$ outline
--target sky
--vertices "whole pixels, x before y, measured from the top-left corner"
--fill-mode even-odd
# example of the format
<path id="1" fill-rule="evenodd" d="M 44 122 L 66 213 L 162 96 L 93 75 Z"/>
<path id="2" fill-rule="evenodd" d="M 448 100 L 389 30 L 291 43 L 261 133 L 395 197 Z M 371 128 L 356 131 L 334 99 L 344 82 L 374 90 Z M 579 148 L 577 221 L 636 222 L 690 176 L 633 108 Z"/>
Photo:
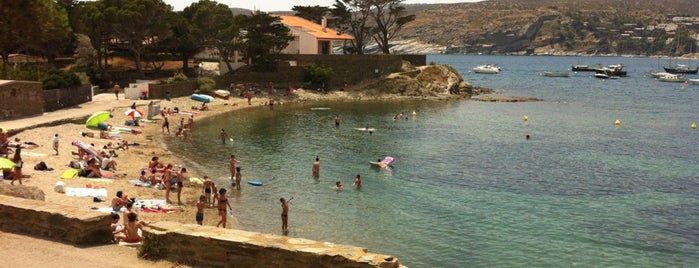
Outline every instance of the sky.
<path id="1" fill-rule="evenodd" d="M 321 6 L 332 7 L 336 0 L 253 0 L 215 0 L 216 2 L 228 5 L 230 7 L 234 7 L 267 12 L 276 11 L 290 11 L 295 6 Z M 475 2 L 482 1 L 480 0 L 405 0 L 404 4 L 421 4 L 452 3 Z M 164 0 L 164 2 L 174 7 L 174 11 L 179 11 L 199 0 Z"/>

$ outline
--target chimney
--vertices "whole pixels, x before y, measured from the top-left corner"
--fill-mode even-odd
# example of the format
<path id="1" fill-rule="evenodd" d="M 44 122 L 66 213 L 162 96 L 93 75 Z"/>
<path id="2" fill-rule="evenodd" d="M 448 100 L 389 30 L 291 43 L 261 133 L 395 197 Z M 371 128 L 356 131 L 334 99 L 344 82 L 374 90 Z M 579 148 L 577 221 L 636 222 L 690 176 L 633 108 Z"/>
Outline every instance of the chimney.
<path id="1" fill-rule="evenodd" d="M 323 32 L 327 32 L 327 18 L 324 16 L 323 15 L 321 22 L 321 27 Z"/>

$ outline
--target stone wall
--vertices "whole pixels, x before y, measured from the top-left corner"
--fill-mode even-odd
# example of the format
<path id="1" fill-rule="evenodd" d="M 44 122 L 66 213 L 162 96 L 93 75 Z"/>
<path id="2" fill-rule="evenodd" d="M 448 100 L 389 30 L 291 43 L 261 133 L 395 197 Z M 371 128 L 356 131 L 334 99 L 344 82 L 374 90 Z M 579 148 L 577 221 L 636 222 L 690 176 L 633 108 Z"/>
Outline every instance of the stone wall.
<path id="1" fill-rule="evenodd" d="M 15 118 L 40 114 L 44 112 L 44 106 L 45 102 L 43 93 L 42 84 L 38 82 L 24 81 L 0 81 L 0 120 Z"/>
<path id="2" fill-rule="evenodd" d="M 53 204 L 40 201 L 0 195 L 0 230 L 16 233 L 27 234 L 39 237 L 44 237 L 53 240 L 78 245 L 87 245 L 104 244 L 110 241 L 112 237 L 110 228 L 111 218 L 108 214 L 66 206 Z"/>
<path id="3" fill-rule="evenodd" d="M 234 267 L 238 268 L 257 267 L 308 267 L 321 268 L 325 267 L 342 268 L 381 267 L 385 268 L 394 267 L 402 267 L 397 258 L 391 256 L 371 253 L 365 248 L 336 244 L 305 239 L 220 228 L 172 222 L 157 222 L 144 229 L 148 239 L 144 242 L 143 247 L 160 252 L 166 260 L 198 267 Z"/>
<path id="4" fill-rule="evenodd" d="M 83 85 L 71 88 L 65 89 L 59 89 L 43 90 L 45 104 L 44 105 L 44 112 L 54 111 L 60 109 L 77 105 L 91 101 L 91 89 L 90 85 Z"/>
<path id="5" fill-rule="evenodd" d="M 194 91 L 198 89 L 198 84 L 196 79 L 190 79 L 186 81 L 175 82 L 177 83 L 150 84 L 148 85 L 149 89 L 148 96 L 149 94 L 149 99 L 165 99 L 168 92 L 171 98 L 177 97 L 188 96 L 195 92 Z"/>
<path id="6" fill-rule="evenodd" d="M 392 268 L 403 267 L 396 257 L 368 252 L 366 248 L 267 234 L 173 222 L 158 222 L 144 227 L 146 239 L 141 246 L 141 250 L 148 256 L 198 267 L 312 267 L 355 268 L 370 267 Z M 8 232 L 21 233 L 76 245 L 87 245 L 108 244 L 112 237 L 110 229 L 111 218 L 108 214 L 35 200 L 0 195 L 0 230 Z"/>

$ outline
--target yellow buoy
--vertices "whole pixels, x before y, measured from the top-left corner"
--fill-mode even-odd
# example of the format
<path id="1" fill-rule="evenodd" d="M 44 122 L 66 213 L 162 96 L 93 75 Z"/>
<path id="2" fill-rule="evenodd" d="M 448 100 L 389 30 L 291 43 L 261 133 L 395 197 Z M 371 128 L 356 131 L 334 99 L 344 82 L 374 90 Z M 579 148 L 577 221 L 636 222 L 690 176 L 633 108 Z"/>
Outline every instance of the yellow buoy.
<path id="1" fill-rule="evenodd" d="M 526 115 L 523 116 L 523 121 L 528 121 L 528 116 Z"/>
<path id="2" fill-rule="evenodd" d="M 618 118 L 615 122 L 615 125 L 618 126 L 622 123 L 621 122 Z"/>
<path id="3" fill-rule="evenodd" d="M 417 114 L 414 110 L 412 113 L 412 116 L 416 116 Z"/>
<path id="4" fill-rule="evenodd" d="M 697 127 L 696 123 L 692 123 L 691 126 L 692 129 L 696 129 Z"/>

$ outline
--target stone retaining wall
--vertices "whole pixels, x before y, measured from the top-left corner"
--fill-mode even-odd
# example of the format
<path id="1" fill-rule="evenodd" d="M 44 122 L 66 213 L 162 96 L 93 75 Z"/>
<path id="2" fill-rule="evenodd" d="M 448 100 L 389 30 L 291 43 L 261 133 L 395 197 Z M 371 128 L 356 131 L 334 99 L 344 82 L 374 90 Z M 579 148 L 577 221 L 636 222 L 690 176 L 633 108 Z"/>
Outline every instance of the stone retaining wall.
<path id="1" fill-rule="evenodd" d="M 148 248 L 154 248 L 162 254 L 166 260 L 198 267 L 314 267 L 318 268 L 329 267 L 337 268 L 362 267 L 402 267 L 397 258 L 386 255 L 371 253 L 365 248 L 316 241 L 312 240 L 237 230 L 171 222 L 159 222 L 146 227 L 144 231 L 149 239 L 144 242 L 143 247 Z"/>
<path id="2" fill-rule="evenodd" d="M 267 234 L 173 222 L 157 222 L 145 227 L 144 234 L 147 238 L 141 246 L 143 252 L 174 262 L 187 264 L 196 267 L 331 267 L 335 268 L 364 267 L 396 268 L 402 266 L 396 257 L 368 252 L 366 248 Z M 111 218 L 108 214 L 35 200 L 0 195 L 0 230 L 24 234 L 77 245 L 85 245 L 108 244 L 112 237 L 110 229 Z"/>
<path id="3" fill-rule="evenodd" d="M 27 234 L 39 237 L 44 237 L 56 241 L 79 245 L 85 245 L 106 244 L 112 237 L 110 228 L 111 218 L 107 214 L 99 212 L 79 209 L 67 206 L 48 203 L 40 201 L 0 195 L 0 230 L 16 233 Z"/>

